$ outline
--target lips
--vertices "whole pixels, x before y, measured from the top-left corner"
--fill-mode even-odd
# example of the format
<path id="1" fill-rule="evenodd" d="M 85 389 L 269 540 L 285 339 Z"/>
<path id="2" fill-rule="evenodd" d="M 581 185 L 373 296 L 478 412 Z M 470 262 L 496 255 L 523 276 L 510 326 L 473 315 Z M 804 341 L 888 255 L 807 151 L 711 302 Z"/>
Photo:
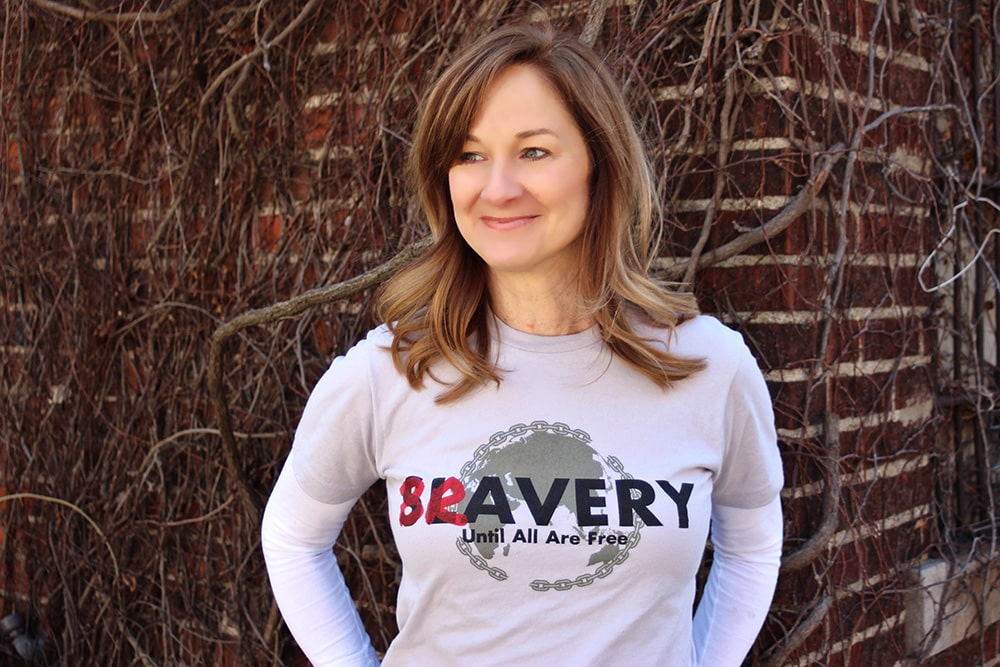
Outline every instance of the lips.
<path id="1" fill-rule="evenodd" d="M 538 217 L 537 215 L 527 215 L 525 216 L 507 216 L 503 217 L 487 216 L 483 216 L 480 218 L 487 228 L 498 231 L 505 231 L 519 228 L 528 224 Z"/>

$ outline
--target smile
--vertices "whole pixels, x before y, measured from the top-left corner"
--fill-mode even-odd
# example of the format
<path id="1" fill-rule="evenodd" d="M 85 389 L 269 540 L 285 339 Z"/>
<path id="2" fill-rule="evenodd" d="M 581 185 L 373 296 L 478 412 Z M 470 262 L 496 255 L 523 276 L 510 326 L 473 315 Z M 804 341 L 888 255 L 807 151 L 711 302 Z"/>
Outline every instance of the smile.
<path id="1" fill-rule="evenodd" d="M 481 217 L 481 221 L 490 229 L 501 231 L 509 230 L 518 228 L 528 224 L 539 216 L 529 215 L 527 216 L 495 217 L 491 216 L 485 216 Z"/>

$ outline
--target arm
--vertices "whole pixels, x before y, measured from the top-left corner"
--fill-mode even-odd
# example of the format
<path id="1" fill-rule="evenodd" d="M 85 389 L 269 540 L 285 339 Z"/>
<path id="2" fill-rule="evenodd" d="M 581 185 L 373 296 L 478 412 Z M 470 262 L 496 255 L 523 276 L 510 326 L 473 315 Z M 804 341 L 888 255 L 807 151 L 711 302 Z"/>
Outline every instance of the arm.
<path id="1" fill-rule="evenodd" d="M 713 507 L 711 534 L 714 547 L 713 565 L 694 619 L 693 635 L 699 664 L 708 667 L 736 667 L 741 664 L 759 632 L 768 611 L 775 589 L 781 557 L 783 527 L 780 496 L 766 505 L 752 509 L 742 509 L 717 505 Z"/>
<path id="2" fill-rule="evenodd" d="M 262 547 L 273 592 L 286 624 L 313 665 L 328 667 L 377 667 L 379 663 L 344 581 L 332 549 L 354 503 L 326 504 L 313 499 L 299 485 L 295 477 L 290 455 L 268 501 L 262 524 Z"/>

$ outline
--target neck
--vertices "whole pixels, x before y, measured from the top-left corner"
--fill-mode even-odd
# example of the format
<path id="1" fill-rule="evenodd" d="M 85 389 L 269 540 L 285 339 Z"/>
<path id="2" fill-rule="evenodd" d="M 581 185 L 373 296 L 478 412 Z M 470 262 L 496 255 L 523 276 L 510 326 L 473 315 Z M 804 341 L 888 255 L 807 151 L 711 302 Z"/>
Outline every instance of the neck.
<path id="1" fill-rule="evenodd" d="M 586 311 L 574 276 L 552 282 L 535 278 L 491 275 L 489 284 L 491 308 L 496 316 L 508 326 L 521 331 L 538 335 L 563 335 L 577 333 L 593 326 L 594 320 Z"/>

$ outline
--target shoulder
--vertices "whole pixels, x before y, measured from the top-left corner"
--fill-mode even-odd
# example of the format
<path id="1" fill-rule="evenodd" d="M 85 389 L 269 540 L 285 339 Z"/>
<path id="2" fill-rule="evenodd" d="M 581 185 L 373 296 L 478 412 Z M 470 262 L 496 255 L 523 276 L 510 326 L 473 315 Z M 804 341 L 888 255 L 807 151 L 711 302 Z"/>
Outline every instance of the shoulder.
<path id="1" fill-rule="evenodd" d="M 387 324 L 381 324 L 368 332 L 364 339 L 355 345 L 355 348 L 360 348 L 364 350 L 368 350 L 367 354 L 373 354 L 377 352 L 386 353 L 391 345 L 393 340 L 393 334 Z"/>
<path id="2" fill-rule="evenodd" d="M 740 334 L 712 315 L 701 314 L 684 321 L 675 328 L 679 336 L 701 339 L 708 338 L 714 342 L 733 341 L 741 340 Z"/>
<path id="3" fill-rule="evenodd" d="M 635 330 L 642 336 L 665 346 L 670 353 L 684 358 L 703 359 L 706 364 L 704 369 L 694 374 L 690 379 L 695 383 L 713 387 L 716 393 L 735 384 L 757 383 L 763 375 L 757 360 L 747 345 L 741 333 L 725 324 L 712 315 L 699 315 L 681 323 L 671 330 L 651 323 L 635 324 Z"/>
<path id="4" fill-rule="evenodd" d="M 334 363 L 340 363 L 342 359 L 350 364 L 363 364 L 368 365 L 388 361 L 391 365 L 391 356 L 390 349 L 393 339 L 393 335 L 387 325 L 383 324 L 370 330 L 365 337 L 357 342 L 343 354 L 334 359 Z"/>
<path id="5" fill-rule="evenodd" d="M 392 341 L 392 335 L 387 326 L 383 325 L 373 329 L 346 351 L 332 359 L 314 391 L 326 392 L 343 391 L 349 386 L 353 392 L 368 386 L 377 378 L 393 367 L 392 359 L 389 347 Z"/>
<path id="6" fill-rule="evenodd" d="M 384 384 L 387 373 L 391 378 L 393 366 L 390 352 L 386 347 L 392 336 L 385 327 L 376 327 L 343 354 L 335 357 L 324 371 L 311 391 L 304 411 L 300 428 L 312 426 L 314 422 L 328 426 L 327 421 L 331 419 L 342 419 L 346 412 L 358 418 L 374 412 L 378 385 Z"/>
<path id="7" fill-rule="evenodd" d="M 675 328 L 672 342 L 677 354 L 703 356 L 713 358 L 734 358 L 749 352 L 741 334 L 723 323 L 712 315 L 699 315 L 682 323 Z"/>
<path id="8" fill-rule="evenodd" d="M 704 358 L 708 360 L 721 362 L 727 360 L 733 362 L 750 353 L 741 334 L 710 315 L 699 315 L 684 321 L 672 329 L 656 325 L 643 318 L 637 318 L 633 323 L 634 330 L 644 338 L 666 345 L 670 352 L 680 356 Z"/>

